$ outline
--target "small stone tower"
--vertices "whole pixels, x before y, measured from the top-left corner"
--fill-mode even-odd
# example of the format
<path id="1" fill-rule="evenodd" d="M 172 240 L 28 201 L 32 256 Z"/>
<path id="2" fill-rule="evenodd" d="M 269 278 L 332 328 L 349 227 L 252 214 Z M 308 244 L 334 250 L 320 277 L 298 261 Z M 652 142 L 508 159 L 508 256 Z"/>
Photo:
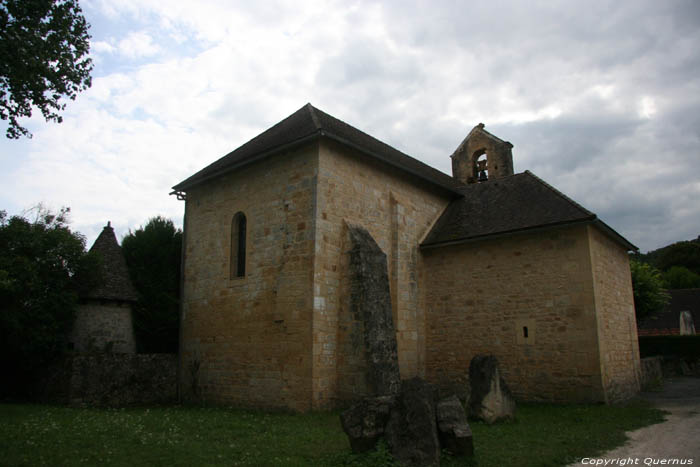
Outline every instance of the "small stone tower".
<path id="1" fill-rule="evenodd" d="M 497 137 L 486 131 L 483 123 L 479 123 L 471 131 L 451 156 L 453 177 L 465 184 L 476 183 L 512 175 L 514 173 L 512 155 L 512 144 Z"/>
<path id="2" fill-rule="evenodd" d="M 98 253 L 101 260 L 100 269 L 101 283 L 87 294 L 80 297 L 81 305 L 77 308 L 71 339 L 74 350 L 79 352 L 102 351 L 117 353 L 136 353 L 136 348 L 132 317 L 132 305 L 137 299 L 137 294 L 130 280 L 125 259 L 116 238 L 114 230 L 108 222 L 89 251 Z"/>

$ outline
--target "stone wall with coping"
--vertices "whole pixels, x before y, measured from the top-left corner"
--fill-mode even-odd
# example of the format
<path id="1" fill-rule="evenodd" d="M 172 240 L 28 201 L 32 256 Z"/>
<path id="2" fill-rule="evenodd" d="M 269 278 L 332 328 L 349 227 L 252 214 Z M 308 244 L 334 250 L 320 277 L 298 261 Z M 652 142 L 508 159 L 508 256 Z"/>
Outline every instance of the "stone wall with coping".
<path id="1" fill-rule="evenodd" d="M 119 406 L 165 404 L 177 403 L 177 354 L 99 354 L 78 354 L 68 358 L 66 365 L 69 380 L 68 387 L 68 403 L 77 406 Z"/>
<path id="2" fill-rule="evenodd" d="M 629 399 L 639 392 L 641 376 L 640 362 L 632 283 L 627 251 L 596 228 L 589 226 L 590 249 L 594 283 L 596 305 L 602 380 L 607 402 L 612 403 Z"/>
<path id="3" fill-rule="evenodd" d="M 504 378 L 517 398 L 526 400 L 598 402 L 604 400 L 596 328 L 595 305 L 589 249 L 588 231 L 585 226 L 574 226 L 423 250 L 426 287 L 427 378 L 442 388 L 466 395 L 470 360 L 477 354 L 493 354 L 498 358 Z"/>
<path id="4" fill-rule="evenodd" d="M 91 300 L 86 303 L 79 305 L 76 310 L 74 323 L 70 339 L 74 349 L 79 352 L 94 351 L 107 351 L 117 353 L 136 353 L 136 348 L 132 317 L 132 309 L 130 303 L 122 302 Z"/>
<path id="5" fill-rule="evenodd" d="M 315 230 L 316 244 L 314 263 L 313 351 L 314 367 L 314 408 L 333 406 L 366 393 L 365 358 L 361 327 L 351 314 L 348 254 L 350 248 L 347 223 L 359 225 L 367 229 L 382 250 L 387 255 L 394 324 L 396 328 L 400 370 L 402 379 L 423 374 L 425 366 L 425 344 L 423 306 L 419 278 L 422 262 L 417 246 L 449 202 L 450 196 L 437 194 L 435 188 L 418 179 L 331 142 L 325 142 L 320 145 L 318 187 Z"/>
<path id="6" fill-rule="evenodd" d="M 313 219 L 318 161 L 318 146 L 314 145 L 273 157 L 222 176 L 188 190 L 185 219 L 186 225 L 180 383 L 185 397 L 209 402 L 262 407 L 285 407 L 303 411 L 311 408 L 312 343 Z M 233 215 L 242 211 L 247 218 L 246 245 L 246 272 L 244 277 L 231 277 L 231 241 Z"/>

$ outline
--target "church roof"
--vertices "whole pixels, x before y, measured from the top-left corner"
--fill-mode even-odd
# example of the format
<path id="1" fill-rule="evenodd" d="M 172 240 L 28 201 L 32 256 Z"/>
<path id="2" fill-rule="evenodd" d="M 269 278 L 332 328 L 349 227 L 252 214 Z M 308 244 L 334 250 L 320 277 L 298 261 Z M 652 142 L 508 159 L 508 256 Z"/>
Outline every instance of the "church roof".
<path id="1" fill-rule="evenodd" d="M 137 301 L 137 294 L 130 280 L 126 263 L 122 250 L 117 241 L 114 231 L 109 222 L 107 223 L 91 248 L 89 252 L 97 252 L 101 259 L 100 269 L 101 277 L 101 283 L 87 294 L 84 298 L 129 301 Z"/>
<path id="2" fill-rule="evenodd" d="M 631 250 L 637 250 L 634 246 L 611 228 L 598 219 L 596 215 L 581 206 L 530 172 L 530 171 L 484 182 L 465 185 L 458 189 L 464 196 L 452 201 L 435 224 L 421 245 L 423 247 L 432 247 L 477 240 L 489 237 L 577 223 L 593 223 L 619 243 Z"/>
<path id="3" fill-rule="evenodd" d="M 331 139 L 353 148 L 369 156 L 429 182 L 454 194 L 458 194 L 457 188 L 461 184 L 452 177 L 417 160 L 340 120 L 314 107 L 310 103 L 306 105 L 288 117 L 228 154 L 173 187 L 174 191 L 184 191 L 200 183 L 264 158 L 311 142 L 323 137 Z"/>

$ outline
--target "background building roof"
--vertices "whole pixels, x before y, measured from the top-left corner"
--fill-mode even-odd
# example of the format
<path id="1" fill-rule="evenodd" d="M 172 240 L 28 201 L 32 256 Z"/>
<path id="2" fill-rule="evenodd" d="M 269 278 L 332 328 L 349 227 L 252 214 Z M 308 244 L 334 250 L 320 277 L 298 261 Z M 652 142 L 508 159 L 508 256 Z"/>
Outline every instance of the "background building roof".
<path id="1" fill-rule="evenodd" d="M 683 311 L 690 311 L 697 331 L 700 326 L 700 288 L 668 290 L 670 297 L 669 303 L 662 312 L 648 317 L 638 324 L 639 335 L 667 334 L 672 333 L 678 334 L 680 326 L 680 313 Z"/>

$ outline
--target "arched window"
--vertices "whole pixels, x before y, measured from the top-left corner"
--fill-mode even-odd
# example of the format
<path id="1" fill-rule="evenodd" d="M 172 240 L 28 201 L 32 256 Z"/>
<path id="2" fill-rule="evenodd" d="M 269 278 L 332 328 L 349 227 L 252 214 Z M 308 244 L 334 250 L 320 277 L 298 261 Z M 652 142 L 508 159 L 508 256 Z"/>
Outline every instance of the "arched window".
<path id="1" fill-rule="evenodd" d="M 245 277 L 246 252 L 246 231 L 247 225 L 246 217 L 242 212 L 238 212 L 233 217 L 231 225 L 230 265 L 230 278 Z"/>
<path id="2" fill-rule="evenodd" d="M 483 149 L 476 152 L 474 159 L 475 159 L 474 174 L 475 179 L 480 182 L 488 180 L 488 156 L 485 150 Z"/>

